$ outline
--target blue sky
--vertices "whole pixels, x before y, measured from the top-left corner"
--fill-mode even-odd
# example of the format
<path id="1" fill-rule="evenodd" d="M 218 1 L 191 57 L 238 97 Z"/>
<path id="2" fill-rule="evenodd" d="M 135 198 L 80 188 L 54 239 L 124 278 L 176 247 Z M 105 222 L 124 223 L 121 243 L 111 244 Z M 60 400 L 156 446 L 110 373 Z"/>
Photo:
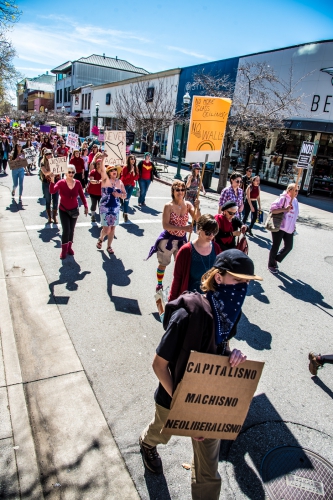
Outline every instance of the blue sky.
<path id="1" fill-rule="evenodd" d="M 218 0 L 207 2 L 196 0 L 175 0 L 147 2 L 127 1 L 95 2 L 91 0 L 56 0 L 18 0 L 17 4 L 24 13 L 10 35 L 18 54 L 14 64 L 24 76 L 33 77 L 53 68 L 64 62 L 95 53 L 124 59 L 151 72 L 180 67 L 302 43 L 333 38 L 333 10 L 331 1 L 289 0 L 268 1 L 264 0 L 236 0 L 232 1 Z"/>

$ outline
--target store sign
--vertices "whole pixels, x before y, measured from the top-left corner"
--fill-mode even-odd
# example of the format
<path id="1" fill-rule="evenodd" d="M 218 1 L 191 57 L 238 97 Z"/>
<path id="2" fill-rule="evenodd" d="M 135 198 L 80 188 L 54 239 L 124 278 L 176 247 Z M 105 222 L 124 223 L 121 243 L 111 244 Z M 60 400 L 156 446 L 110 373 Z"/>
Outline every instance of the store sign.
<path id="1" fill-rule="evenodd" d="M 296 167 L 298 168 L 307 169 L 311 163 L 311 160 L 313 152 L 315 145 L 315 143 L 306 141 L 304 141 L 302 145 L 301 150 Z"/>
<path id="2" fill-rule="evenodd" d="M 192 104 L 188 139 L 186 155 L 186 162 L 204 162 L 207 154 L 209 161 L 219 161 L 227 122 L 232 101 L 230 99 L 206 96 L 194 96 Z"/>

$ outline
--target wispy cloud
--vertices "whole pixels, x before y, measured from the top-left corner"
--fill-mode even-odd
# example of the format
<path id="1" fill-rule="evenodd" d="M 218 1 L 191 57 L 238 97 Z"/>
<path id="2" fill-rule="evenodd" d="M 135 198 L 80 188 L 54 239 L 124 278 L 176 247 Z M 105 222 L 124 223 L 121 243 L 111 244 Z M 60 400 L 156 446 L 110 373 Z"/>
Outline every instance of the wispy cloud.
<path id="1" fill-rule="evenodd" d="M 172 46 L 167 46 L 166 48 L 169 50 L 171 50 L 179 52 L 199 59 L 209 60 L 213 59 L 211 57 L 188 50 L 183 48 Z"/>

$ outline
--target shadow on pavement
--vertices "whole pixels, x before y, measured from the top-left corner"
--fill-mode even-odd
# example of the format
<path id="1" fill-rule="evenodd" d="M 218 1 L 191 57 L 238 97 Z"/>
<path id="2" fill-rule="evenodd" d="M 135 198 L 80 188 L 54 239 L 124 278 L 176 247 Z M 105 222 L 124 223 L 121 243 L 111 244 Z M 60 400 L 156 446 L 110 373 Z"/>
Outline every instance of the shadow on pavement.
<path id="1" fill-rule="evenodd" d="M 254 237 L 249 239 L 250 243 L 254 243 L 258 245 L 259 247 L 264 248 L 270 250 L 271 246 L 271 239 L 263 237 L 263 236 L 257 234 L 256 233 Z M 268 256 L 267 257 L 268 259 Z"/>
<path id="2" fill-rule="evenodd" d="M 250 282 L 248 290 L 247 296 L 252 296 L 256 299 L 262 303 L 266 304 L 270 304 L 269 298 L 264 294 L 264 290 L 260 282 L 258 281 L 254 281 L 254 280 Z"/>
<path id="3" fill-rule="evenodd" d="M 133 271 L 132 269 L 126 270 L 121 259 L 118 259 L 114 254 L 110 256 L 103 252 L 100 252 L 103 260 L 102 268 L 105 272 L 107 279 L 107 292 L 111 300 L 114 304 L 116 311 L 131 314 L 138 315 L 142 314 L 137 300 L 129 298 L 114 296 L 112 286 L 125 287 L 129 285 L 131 281 L 129 276 Z"/>
<path id="4" fill-rule="evenodd" d="M 263 330 L 258 326 L 248 320 L 246 316 L 243 311 L 240 321 L 238 325 L 237 334 L 237 340 L 241 340 L 246 341 L 248 345 L 254 349 L 259 350 L 271 350 L 272 335 L 267 331 Z"/>
<path id="5" fill-rule="evenodd" d="M 61 241 L 59 238 L 60 234 L 59 225 L 55 225 L 52 227 L 46 227 L 36 232 L 39 234 L 39 238 L 44 242 L 48 242 L 53 241 L 55 244 L 54 248 L 61 248 Z"/>
<path id="6" fill-rule="evenodd" d="M 165 478 L 164 474 L 158 475 L 148 472 L 150 471 L 145 470 L 144 476 L 150 500 L 160 499 L 167 500 L 172 500 L 168 489 L 167 482 Z"/>
<path id="7" fill-rule="evenodd" d="M 311 377 L 311 380 L 327 394 L 333 399 L 333 392 L 319 377 L 315 376 Z"/>
<path id="8" fill-rule="evenodd" d="M 325 302 L 322 294 L 303 281 L 294 279 L 282 272 L 278 272 L 280 273 L 273 275 L 283 283 L 278 287 L 283 291 L 287 292 L 295 298 L 312 304 L 316 306 L 328 314 L 333 317 L 333 315 L 321 308 L 332 310 L 333 307 Z"/>
<path id="9" fill-rule="evenodd" d="M 80 272 L 82 267 L 70 256 L 68 256 L 62 261 L 62 265 L 60 269 L 59 279 L 49 284 L 50 294 L 49 304 L 53 304 L 53 298 L 57 304 L 67 305 L 70 297 L 68 296 L 56 296 L 54 292 L 55 286 L 60 285 L 66 284 L 66 289 L 70 291 L 76 291 L 78 287 L 77 281 L 80 281 L 84 279 L 86 275 L 92 273 L 89 271 Z"/>
<path id="10" fill-rule="evenodd" d="M 243 430 L 235 441 L 221 441 L 220 461 L 227 461 L 233 465 L 234 475 L 238 487 L 246 497 L 252 500 L 265 500 L 267 497 L 260 476 L 261 464 L 263 459 L 267 452 L 276 447 L 284 445 L 302 447 L 299 443 L 290 430 L 282 420 L 281 416 L 275 409 L 265 394 L 261 394 L 253 398 L 248 415 L 244 424 Z M 281 468 L 276 470 L 276 475 L 270 478 L 273 479 L 291 473 L 295 470 L 291 463 L 287 459 L 283 465 L 283 472 L 281 475 Z M 304 452 L 304 463 L 312 466 Z"/>
<path id="11" fill-rule="evenodd" d="M 9 212 L 15 213 L 19 212 L 21 210 L 25 210 L 22 202 L 17 202 L 13 199 L 11 203 L 7 208 L 6 206 L 6 210 L 11 211 Z"/>
<path id="12" fill-rule="evenodd" d="M 126 233 L 132 234 L 136 236 L 140 237 L 144 236 L 144 229 L 140 228 L 138 225 L 133 222 L 129 223 L 131 224 L 122 224 L 121 227 L 125 229 L 128 232 Z"/>
<path id="13" fill-rule="evenodd" d="M 145 214 L 149 214 L 153 216 L 157 216 L 161 214 L 163 212 L 154 209 L 147 206 L 140 206 L 142 207 L 137 206 L 138 210 Z"/>

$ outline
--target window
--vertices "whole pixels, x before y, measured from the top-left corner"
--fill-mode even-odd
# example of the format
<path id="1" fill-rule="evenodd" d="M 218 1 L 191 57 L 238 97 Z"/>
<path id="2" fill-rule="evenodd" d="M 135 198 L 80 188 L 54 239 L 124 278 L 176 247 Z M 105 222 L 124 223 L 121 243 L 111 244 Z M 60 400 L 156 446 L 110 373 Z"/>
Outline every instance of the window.
<path id="1" fill-rule="evenodd" d="M 148 87 L 147 89 L 146 102 L 153 102 L 154 96 L 154 87 Z"/>
<path id="2" fill-rule="evenodd" d="M 91 106 L 91 93 L 89 93 L 88 96 L 88 102 L 87 109 L 90 110 Z"/>
<path id="3" fill-rule="evenodd" d="M 63 102 L 62 99 L 62 89 L 59 89 L 59 102 L 62 103 Z"/>
<path id="4" fill-rule="evenodd" d="M 106 96 L 106 105 L 110 105 L 111 98 L 111 94 L 109 93 L 107 93 Z"/>
<path id="5" fill-rule="evenodd" d="M 56 103 L 57 103 L 61 102 L 59 100 L 59 89 L 57 89 L 56 94 Z"/>
<path id="6" fill-rule="evenodd" d="M 64 91 L 64 102 L 67 102 L 68 101 L 67 96 L 67 89 L 65 86 Z"/>

